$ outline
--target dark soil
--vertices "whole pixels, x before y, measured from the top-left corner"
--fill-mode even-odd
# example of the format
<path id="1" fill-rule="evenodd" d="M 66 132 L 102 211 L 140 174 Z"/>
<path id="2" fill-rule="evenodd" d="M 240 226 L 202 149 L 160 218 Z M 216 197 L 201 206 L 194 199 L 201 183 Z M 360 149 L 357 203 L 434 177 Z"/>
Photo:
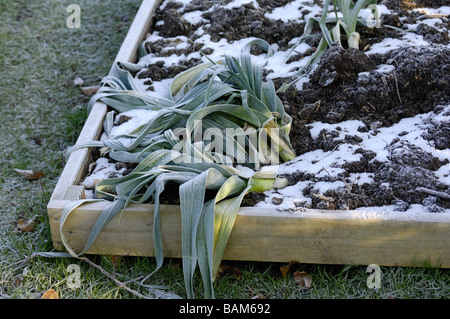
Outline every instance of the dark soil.
<path id="1" fill-rule="evenodd" d="M 394 10 L 401 9 L 401 10 L 406 9 L 411 9 L 424 7 L 433 8 L 438 8 L 442 6 L 448 5 L 448 1 L 446 0 L 384 0 L 379 3 L 385 5 L 390 9 Z"/>
<path id="2" fill-rule="evenodd" d="M 293 129 L 290 136 L 293 146 L 299 154 L 320 149 L 331 152 L 341 141 L 334 140 L 337 132 L 324 131 L 321 139 L 313 140 L 307 127 L 309 123 L 319 121 L 332 124 L 348 120 L 359 120 L 367 125 L 359 129 L 367 132 L 375 121 L 381 126 L 390 126 L 405 118 L 432 111 L 439 113 L 442 105 L 450 103 L 450 49 L 439 46 L 431 45 L 427 47 L 412 48 L 408 47 L 395 50 L 383 57 L 378 56 L 370 58 L 362 52 L 352 49 L 346 50 L 338 46 L 329 49 L 319 66 L 310 78 L 310 82 L 303 85 L 303 91 L 292 88 L 285 93 L 280 95 L 293 119 Z M 386 162 L 371 161 L 375 154 L 359 149 L 355 152 L 363 154 L 361 161 L 347 163 L 346 172 L 337 178 L 331 178 L 327 181 L 345 180 L 351 173 L 373 173 L 374 183 L 361 185 L 352 184 L 345 189 L 337 191 L 331 190 L 324 194 L 326 200 L 308 193 L 302 195 L 311 195 L 313 208 L 328 209 L 352 209 L 365 206 L 399 205 L 398 210 L 405 210 L 412 204 L 429 203 L 429 195 L 416 191 L 421 187 L 448 192 L 448 185 L 440 184 L 433 172 L 449 161 L 441 161 L 432 155 L 415 146 L 399 140 L 387 146 L 391 153 L 391 158 Z M 439 150 L 449 148 L 450 132 L 450 123 L 436 125 L 423 137 L 433 142 Z M 384 75 L 375 71 L 375 64 L 388 63 L 395 66 L 395 71 Z M 436 198 L 429 210 L 437 211 L 450 207 L 449 201 L 441 198 Z M 291 185 L 303 180 L 314 182 L 325 181 L 312 176 L 290 176 Z M 358 137 L 347 136 L 344 142 L 358 145 Z M 357 76 L 361 72 L 368 72 L 367 76 Z"/>
<path id="3" fill-rule="evenodd" d="M 165 65 L 164 61 L 159 61 L 154 64 L 147 66 L 147 68 L 138 74 L 138 78 L 147 80 L 143 83 L 149 86 L 147 90 L 154 90 L 152 85 L 153 81 L 161 81 L 161 80 L 174 77 L 175 75 L 184 71 L 196 65 L 202 61 L 198 59 L 192 59 L 179 64 L 178 65 L 166 66 Z"/>
<path id="4" fill-rule="evenodd" d="M 270 20 L 264 17 L 265 12 L 271 11 L 273 7 L 290 1 L 283 1 L 259 0 L 260 8 L 256 8 L 250 4 L 231 10 L 220 8 L 211 12 L 205 12 L 202 16 L 210 26 L 205 31 L 211 35 L 211 40 L 216 42 L 225 37 L 229 41 L 234 41 L 250 37 L 262 38 L 270 43 L 277 43 L 281 48 L 286 49 L 290 40 L 296 37 L 303 32 L 304 23 L 274 21 Z M 173 1 L 165 6 L 164 10 L 155 12 L 155 23 L 162 20 L 165 24 L 152 26 L 154 30 L 159 32 L 166 40 L 156 41 L 147 45 L 147 50 L 157 56 L 169 56 L 173 54 L 187 54 L 198 51 L 208 54 L 213 52 L 213 48 L 206 48 L 194 42 L 198 36 L 194 34 L 197 27 L 184 20 L 178 10 L 182 5 Z M 140 73 L 138 78 L 148 78 L 147 85 L 151 85 L 151 81 L 159 81 L 166 78 L 170 78 L 187 69 L 198 64 L 202 60 L 194 59 L 186 62 L 182 65 L 165 67 L 161 62 L 148 66 L 148 70 Z M 214 1 L 204 1 L 194 0 L 187 5 L 183 12 L 189 12 L 198 10 L 206 11 L 214 5 Z M 175 44 L 173 38 L 178 36 L 187 36 L 190 40 L 191 45 L 188 49 L 176 50 L 165 49 Z M 223 5 L 232 1 L 217 1 Z M 251 52 L 258 54 L 257 49 Z"/>
<path id="5" fill-rule="evenodd" d="M 415 48 L 409 47 L 398 49 L 383 57 L 376 57 L 370 58 L 362 52 L 354 49 L 346 50 L 338 46 L 331 47 L 324 56 L 321 64 L 312 75 L 309 83 L 304 84 L 301 92 L 294 87 L 279 95 L 288 107 L 294 122 L 294 126 L 305 128 L 300 130 L 294 130 L 291 134 L 292 143 L 298 153 L 306 152 L 316 148 L 316 144 L 311 146 L 305 124 L 320 121 L 331 124 L 349 120 L 360 120 L 366 124 L 368 129 L 373 122 L 380 122 L 382 126 L 389 126 L 404 118 L 432 111 L 436 107 L 450 101 L 450 49 L 431 45 L 432 46 Z M 395 71 L 388 74 L 376 72 L 376 63 L 388 63 L 395 66 Z M 370 72 L 366 75 L 359 76 L 359 72 Z"/>
<path id="6" fill-rule="evenodd" d="M 293 119 L 291 141 L 297 155 L 316 150 L 332 151 L 342 142 L 358 145 L 362 140 L 357 136 L 346 136 L 344 141 L 336 141 L 337 132 L 324 130 L 318 140 L 311 138 L 308 124 L 318 121 L 333 124 L 349 120 L 360 120 L 365 126 L 360 127 L 361 132 L 369 132 L 375 126 L 388 127 L 405 118 L 433 111 L 437 113 L 443 112 L 443 105 L 450 105 L 450 49 L 446 46 L 449 42 L 447 33 L 427 24 L 421 23 L 415 32 L 429 42 L 429 46 L 403 47 L 384 54 L 367 55 L 363 52 L 386 37 L 399 38 L 402 34 L 389 28 L 359 29 L 361 36 L 360 50 L 348 49 L 336 45 L 329 48 L 307 83 L 299 90 L 294 86 L 279 95 Z M 386 146 L 391 155 L 388 161 L 381 162 L 374 160 L 376 154 L 371 151 L 356 147 L 355 153 L 363 155 L 359 161 L 345 163 L 345 172 L 337 177 L 319 177 L 301 172 L 288 176 L 291 186 L 300 181 L 345 181 L 346 189 L 330 190 L 323 194 L 314 193 L 312 187 L 303 189 L 303 195 L 311 197 L 312 203 L 309 207 L 323 209 L 352 209 L 367 206 L 395 205 L 396 210 L 403 211 L 413 204 L 423 204 L 429 211 L 438 212 L 450 207 L 450 201 L 416 190 L 421 187 L 450 194 L 449 186 L 440 183 L 433 173 L 449 161 L 444 161 L 403 140 L 399 139 Z M 202 15 L 207 22 L 206 32 L 210 34 L 213 42 L 225 38 L 230 42 L 249 37 L 257 37 L 278 45 L 281 50 L 286 50 L 291 40 L 302 34 L 305 23 L 274 21 L 267 19 L 263 14 L 291 1 L 258 0 L 259 9 L 250 4 L 231 10 L 219 7 Z M 151 43 L 148 50 L 157 56 L 203 51 L 208 54 L 213 49 L 196 46 L 194 32 L 198 27 L 183 19 L 180 12 L 181 3 L 172 2 L 155 15 L 155 21 L 163 20 L 165 24 L 153 26 L 167 40 Z M 382 24 L 402 28 L 405 23 L 420 23 L 419 14 L 407 10 L 421 6 L 436 8 L 448 4 L 438 0 L 386 0 L 381 2 L 394 12 L 382 17 Z M 176 66 L 166 66 L 161 62 L 150 65 L 137 76 L 147 80 L 146 84 L 173 76 L 201 62 L 194 58 Z M 442 150 L 450 148 L 450 123 L 431 124 L 423 138 L 434 143 L 436 149 Z M 179 52 L 164 49 L 173 38 L 181 35 L 189 38 L 192 46 Z M 349 179 L 350 173 L 372 173 L 374 183 L 359 185 L 352 183 Z M 214 2 L 194 0 L 184 7 L 184 12 L 210 9 Z M 265 194 L 251 194 L 244 199 L 244 205 L 251 206 L 264 199 Z M 393 71 L 382 73 L 376 70 L 380 64 L 393 65 Z M 274 79 L 277 88 L 288 79 Z M 312 38 L 308 44 L 312 46 L 318 42 L 319 38 Z M 449 20 L 444 18 L 442 27 L 448 28 Z M 300 59 L 304 57 L 294 55 L 292 59 Z M 218 1 L 220 5 L 231 1 Z M 283 202 L 281 197 L 275 204 Z"/>
<path id="7" fill-rule="evenodd" d="M 263 17 L 266 11 L 262 9 L 256 9 L 251 3 L 234 10 L 231 10 L 222 8 L 203 14 L 203 18 L 207 19 L 210 23 L 210 27 L 205 30 L 212 35 L 211 40 L 216 42 L 225 37 L 229 42 L 251 37 L 256 37 L 265 40 L 270 43 L 275 43 L 279 45 L 282 50 L 286 50 L 290 40 L 303 32 L 303 23 L 291 22 L 285 23 L 279 20 L 275 21 Z"/>

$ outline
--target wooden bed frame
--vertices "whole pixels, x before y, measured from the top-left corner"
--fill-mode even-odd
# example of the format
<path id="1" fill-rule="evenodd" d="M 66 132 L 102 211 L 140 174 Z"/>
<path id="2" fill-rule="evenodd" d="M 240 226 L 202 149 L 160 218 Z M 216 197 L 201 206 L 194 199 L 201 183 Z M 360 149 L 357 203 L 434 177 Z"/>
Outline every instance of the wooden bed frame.
<path id="1" fill-rule="evenodd" d="M 403 266 L 428 266 L 450 268 L 450 214 L 426 213 L 413 217 L 409 214 L 397 212 L 381 213 L 366 211 L 338 211 L 308 210 L 293 212 L 283 212 L 273 209 L 242 207 L 239 212 L 224 255 L 223 260 L 283 262 L 297 261 L 303 263 Z M 152 232 L 153 214 L 153 205 L 130 205 L 121 217 L 117 216 L 105 228 L 94 245 L 87 253 L 93 254 L 143 256 L 153 256 Z M 48 212 L 54 247 L 58 250 L 64 250 L 60 234 L 60 218 L 63 208 L 68 204 L 84 197 L 84 188 L 77 185 L 85 175 L 91 159 L 90 149 L 82 149 L 73 153 L 69 158 L 48 204 Z M 136 61 L 138 46 L 149 32 L 153 14 L 160 4 L 160 0 L 143 0 L 115 61 Z M 92 227 L 98 216 L 107 203 L 103 202 L 83 204 L 68 217 L 63 232 L 71 247 L 77 252 L 82 250 Z M 161 217 L 163 244 L 165 257 L 181 258 L 181 219 L 179 206 L 166 205 L 161 207 Z M 90 113 L 79 137 L 78 142 L 98 139 L 108 107 L 102 103 L 96 103 Z"/>

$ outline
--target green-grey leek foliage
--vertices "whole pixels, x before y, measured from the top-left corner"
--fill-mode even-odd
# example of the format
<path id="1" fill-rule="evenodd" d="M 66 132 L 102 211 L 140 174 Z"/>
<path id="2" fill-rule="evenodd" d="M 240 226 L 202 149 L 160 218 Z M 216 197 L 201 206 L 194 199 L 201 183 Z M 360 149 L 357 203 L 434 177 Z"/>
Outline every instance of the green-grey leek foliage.
<path id="1" fill-rule="evenodd" d="M 89 111 L 96 101 L 102 101 L 113 109 L 106 117 L 104 124 L 104 131 L 108 136 L 113 125 L 114 112 L 123 112 L 133 109 L 144 109 L 158 111 L 158 116 L 129 134 L 107 138 L 103 140 L 81 143 L 71 148 L 70 152 L 82 147 L 101 147 L 104 153 L 108 152 L 110 157 L 119 161 L 138 163 L 154 150 L 167 147 L 172 148 L 172 142 L 167 139 L 166 131 L 178 132 L 185 129 L 187 141 L 193 139 L 194 130 L 201 129 L 203 133 L 209 129 L 224 130 L 239 132 L 243 128 L 246 132 L 266 130 L 267 134 L 278 133 L 279 153 L 281 160 L 288 161 L 296 157 L 289 140 L 292 118 L 286 113 L 271 81 L 263 82 L 262 67 L 252 64 L 250 54 L 242 54 L 239 59 L 232 57 L 225 57 L 223 61 L 203 63 L 176 76 L 166 97 L 156 97 L 149 95 L 131 75 L 129 70 L 134 71 L 139 69 L 138 65 L 127 63 L 117 64 L 111 75 L 103 80 L 104 85 L 88 104 Z M 245 141 L 244 145 L 260 150 L 262 141 L 257 145 L 250 143 L 248 136 L 244 136 Z M 222 145 L 240 147 L 231 140 L 227 140 Z M 238 149 L 246 157 L 251 156 L 248 150 Z M 258 165 L 259 161 L 249 160 L 248 163 Z M 124 139 L 128 139 L 130 143 L 123 143 Z"/>
<path id="2" fill-rule="evenodd" d="M 305 41 L 311 35 L 314 25 L 318 24 L 320 28 L 322 37 L 314 54 L 309 58 L 307 62 L 297 73 L 302 74 L 307 68 L 317 63 L 332 43 L 337 42 L 342 46 L 341 37 L 343 31 L 346 38 L 348 47 L 351 48 L 359 49 L 359 44 L 360 36 L 356 29 L 357 25 L 361 25 L 367 27 L 372 27 L 368 21 L 359 17 L 360 10 L 374 4 L 373 10 L 377 11 L 374 13 L 375 25 L 379 25 L 379 16 L 376 5 L 377 0 L 359 0 L 355 3 L 351 0 L 333 0 L 335 15 L 330 17 L 328 15 L 331 0 L 325 0 L 323 12 L 320 19 L 314 18 L 310 18 L 307 22 L 305 26 L 303 35 L 299 38 L 297 42 L 291 49 L 288 56 L 294 51 L 296 47 Z M 293 82 L 289 83 L 281 87 L 278 91 L 283 92 L 297 80 Z M 326 25 L 330 23 L 336 24 L 330 31 Z M 343 17 L 337 16 L 339 11 Z"/>
<path id="3" fill-rule="evenodd" d="M 193 275 L 198 263 L 203 280 L 206 298 L 214 298 L 213 283 L 228 239 L 243 198 L 247 193 L 285 187 L 287 180 L 277 177 L 275 172 L 267 173 L 257 170 L 260 158 L 251 158 L 250 147 L 260 151 L 275 143 L 282 161 L 288 161 L 296 157 L 289 141 L 291 118 L 285 111 L 272 83 L 263 81 L 262 68 L 251 63 L 250 55 L 244 53 L 240 58 L 226 57 L 220 62 L 210 61 L 183 72 L 174 78 L 166 97 L 154 98 L 135 82 L 129 71 L 139 71 L 139 65 L 128 63 L 117 64 L 111 75 L 104 79 L 102 87 L 89 103 L 89 109 L 97 101 L 102 101 L 113 109 L 105 118 L 104 129 L 107 135 L 112 130 L 113 112 L 122 112 L 132 109 L 146 109 L 160 112 L 157 117 L 127 135 L 75 145 L 70 151 L 83 147 L 99 147 L 112 158 L 121 161 L 138 163 L 137 167 L 125 177 L 106 179 L 98 182 L 95 189 L 95 199 L 76 202 L 66 206 L 61 217 L 61 230 L 68 216 L 81 204 L 94 201 L 109 201 L 108 206 L 101 213 L 92 229 L 84 250 L 78 254 L 71 249 L 66 239 L 62 236 L 63 243 L 70 254 L 76 257 L 84 253 L 92 246 L 101 230 L 118 214 L 123 212 L 130 203 L 154 203 L 153 226 L 153 245 L 158 269 L 163 263 L 163 248 L 160 225 L 160 197 L 167 185 L 178 184 L 181 214 L 183 267 L 187 298 L 194 298 Z M 237 169 L 229 152 L 208 151 L 209 140 L 195 140 L 194 132 L 198 129 L 204 131 L 209 128 L 215 128 L 220 130 L 235 129 L 238 136 L 224 136 L 226 148 L 233 148 L 231 155 L 243 155 L 245 165 L 256 169 L 254 174 L 250 177 Z M 234 140 L 239 137 L 248 138 L 248 131 L 267 132 L 269 140 L 260 140 L 245 147 Z M 178 129 L 186 130 L 186 138 L 182 139 L 174 133 Z M 215 192 L 215 198 L 205 197 L 206 190 Z M 262 164 L 268 164 L 267 157 L 262 157 Z M 130 143 L 123 143 L 123 138 L 129 139 Z"/>

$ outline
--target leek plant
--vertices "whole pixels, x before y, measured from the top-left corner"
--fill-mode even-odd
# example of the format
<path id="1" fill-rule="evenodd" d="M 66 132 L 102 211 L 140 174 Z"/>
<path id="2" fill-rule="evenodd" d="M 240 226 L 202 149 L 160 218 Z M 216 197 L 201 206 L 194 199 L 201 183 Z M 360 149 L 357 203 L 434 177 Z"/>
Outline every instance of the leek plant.
<path id="1" fill-rule="evenodd" d="M 193 275 L 198 263 L 203 280 L 206 298 L 214 298 L 213 284 L 228 239 L 243 198 L 248 192 L 255 191 L 261 192 L 274 188 L 281 188 L 287 186 L 287 180 L 276 177 L 276 170 L 260 170 L 260 164 L 271 164 L 274 156 L 279 155 L 282 161 L 288 161 L 296 157 L 289 141 L 289 132 L 292 119 L 285 111 L 272 82 L 264 82 L 262 78 L 262 68 L 253 64 L 249 54 L 243 53 L 240 58 L 226 57 L 218 62 L 210 61 L 183 72 L 174 78 L 167 96 L 156 98 L 151 96 L 133 80 L 130 71 L 140 70 L 138 65 L 127 63 L 117 64 L 110 75 L 104 79 L 103 86 L 90 102 L 89 109 L 97 101 L 102 101 L 113 109 L 105 116 L 104 127 L 106 135 L 111 131 L 114 112 L 140 108 L 159 112 L 156 117 L 129 134 L 78 144 L 71 148 L 70 152 L 83 147 L 99 147 L 113 159 L 138 163 L 137 167 L 129 174 L 123 177 L 102 180 L 95 186 L 95 199 L 78 201 L 67 206 L 61 214 L 61 231 L 68 216 L 80 205 L 94 201 L 109 201 L 108 206 L 101 213 L 92 229 L 84 250 L 79 253 L 73 251 L 61 232 L 63 242 L 68 252 L 75 257 L 82 255 L 91 247 L 106 224 L 131 203 L 154 203 L 153 244 L 158 269 L 163 263 L 163 249 L 160 226 L 160 197 L 167 184 L 178 184 L 181 214 L 183 267 L 187 298 L 194 298 Z M 231 129 L 236 134 L 221 136 L 226 148 L 211 148 L 212 141 L 205 139 L 196 139 L 196 129 L 204 133 L 209 129 L 224 130 Z M 251 148 L 263 154 L 269 146 L 276 151 L 266 156 L 251 156 Z M 235 163 L 255 169 L 250 177 L 238 169 Z M 214 199 L 206 199 L 206 190 L 215 192 Z M 258 132 L 256 141 L 251 142 L 248 134 Z M 176 132 L 181 130 L 186 133 L 183 139 Z M 241 144 L 236 141 L 240 137 L 247 143 Z M 235 159 L 243 154 L 241 163 Z M 123 143 L 124 138 L 129 139 L 131 143 Z"/>
<path id="2" fill-rule="evenodd" d="M 359 18 L 359 14 L 362 9 L 368 6 L 377 13 L 373 14 L 376 20 L 376 26 L 379 22 L 379 18 L 378 9 L 376 5 L 377 1 L 375 0 L 360 0 L 355 3 L 351 0 L 333 0 L 335 9 L 336 26 L 332 30 L 332 39 L 340 43 L 341 33 L 341 29 L 343 30 L 347 39 L 348 47 L 351 48 L 359 49 L 359 44 L 360 36 L 356 29 L 357 23 L 366 27 L 370 26 L 370 22 L 365 19 Z M 338 18 L 338 11 L 342 14 L 342 18 Z"/>
<path id="3" fill-rule="evenodd" d="M 123 177 L 102 180 L 96 185 L 95 194 L 96 200 L 82 200 L 69 204 L 62 212 L 60 225 L 62 241 L 69 253 L 74 257 L 78 257 L 86 252 L 94 243 L 101 230 L 118 214 L 131 203 L 139 203 L 150 202 L 154 203 L 153 218 L 153 243 L 157 266 L 155 271 L 161 267 L 163 262 L 163 247 L 160 226 L 160 196 L 168 183 L 178 183 L 181 213 L 183 268 L 187 297 L 194 298 L 193 281 L 194 271 L 198 263 L 203 280 L 206 298 L 214 298 L 213 284 L 226 245 L 243 198 L 249 192 L 266 190 L 286 187 L 287 181 L 283 178 L 277 178 L 274 171 L 255 172 L 251 177 L 230 165 L 222 165 L 211 161 L 206 155 L 201 163 L 194 163 L 190 155 L 166 149 L 161 149 L 153 152 L 142 161 L 133 172 Z M 62 228 L 69 215 L 80 205 L 96 201 L 109 201 L 110 203 L 101 213 L 92 229 L 84 250 L 79 253 L 73 251 L 62 233 Z M 216 191 L 215 197 L 209 200 L 205 199 L 206 190 Z M 192 146 L 201 157 L 202 152 L 197 144 Z"/>
<path id="4" fill-rule="evenodd" d="M 349 48 L 359 49 L 359 44 L 360 36 L 356 29 L 357 25 L 361 25 L 367 27 L 373 27 L 370 21 L 359 17 L 360 11 L 368 6 L 371 10 L 375 10 L 374 18 L 376 19 L 375 25 L 379 25 L 379 14 L 376 5 L 377 0 L 359 0 L 355 3 L 351 0 L 333 0 L 335 16 L 329 16 L 329 8 L 332 0 L 325 0 L 323 12 L 320 19 L 314 18 L 310 18 L 306 23 L 303 35 L 302 35 L 288 53 L 289 57 L 298 45 L 304 42 L 311 34 L 314 26 L 317 24 L 319 25 L 322 37 L 314 54 L 309 58 L 307 62 L 298 72 L 300 76 L 307 68 L 315 65 L 333 42 L 337 42 L 342 46 L 341 37 L 343 29 Z M 284 91 L 299 79 L 298 77 L 296 80 L 281 87 L 278 92 Z M 326 25 L 330 23 L 336 24 L 330 31 Z"/>
<path id="5" fill-rule="evenodd" d="M 263 82 L 262 67 L 252 64 L 250 54 L 243 54 L 239 59 L 234 57 L 225 57 L 223 61 L 203 63 L 176 76 L 166 97 L 152 97 L 132 77 L 130 72 L 138 68 L 133 64 L 124 64 L 116 65 L 112 74 L 103 80 L 104 85 L 88 104 L 89 111 L 96 101 L 102 101 L 113 109 L 107 114 L 104 124 L 104 131 L 109 138 L 98 141 L 90 141 L 73 146 L 68 153 L 83 147 L 99 147 L 112 158 L 119 161 L 138 163 L 155 149 L 175 147 L 164 132 L 170 130 L 175 133 L 184 133 L 187 141 L 195 141 L 194 132 L 200 128 L 202 134 L 208 130 L 235 132 L 235 136 L 225 135 L 223 145 L 228 148 L 228 153 L 236 157 L 239 153 L 245 156 L 244 164 L 253 164 L 257 169 L 259 164 L 267 164 L 269 158 L 264 159 L 265 149 L 264 132 L 269 136 L 269 142 L 277 143 L 281 160 L 288 161 L 296 157 L 289 140 L 292 118 L 286 113 L 271 81 Z M 109 137 L 113 125 L 114 113 L 127 111 L 133 109 L 145 109 L 160 112 L 152 120 L 128 134 Z M 253 143 L 250 139 L 251 133 L 259 135 L 257 143 Z M 237 145 L 234 140 L 242 135 L 245 142 Z M 259 159 L 247 159 L 253 155 L 258 153 Z M 245 150 L 242 146 L 255 150 L 253 151 Z M 237 151 L 230 150 L 237 147 Z"/>

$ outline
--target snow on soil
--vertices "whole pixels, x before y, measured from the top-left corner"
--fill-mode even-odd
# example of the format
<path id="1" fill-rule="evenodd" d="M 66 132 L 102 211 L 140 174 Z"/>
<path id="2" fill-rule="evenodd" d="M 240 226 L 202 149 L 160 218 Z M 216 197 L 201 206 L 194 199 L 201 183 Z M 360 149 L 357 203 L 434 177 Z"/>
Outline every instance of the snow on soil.
<path id="1" fill-rule="evenodd" d="M 278 174 L 290 174 L 300 171 L 311 173 L 317 176 L 324 175 L 335 177 L 343 171 L 342 165 L 347 162 L 358 161 L 361 154 L 355 154 L 354 150 L 360 147 L 375 152 L 377 161 L 386 161 L 389 156 L 388 145 L 396 138 L 406 141 L 443 160 L 450 159 L 450 149 L 438 150 L 422 136 L 433 122 L 450 122 L 450 105 L 443 106 L 444 110 L 437 114 L 432 112 L 405 119 L 390 127 L 375 127 L 367 132 L 362 132 L 357 129 L 364 124 L 355 120 L 332 124 L 316 122 L 310 125 L 311 137 L 316 138 L 323 129 L 341 133 L 334 139 L 344 141 L 345 135 L 358 136 L 361 140 L 358 146 L 341 142 L 333 151 L 316 150 L 299 156 L 293 160 L 278 167 Z M 330 189 L 338 189 L 347 187 L 346 182 L 342 181 L 312 183 L 308 181 L 301 181 L 296 184 L 285 188 L 266 192 L 267 198 L 255 206 L 263 208 L 273 208 L 286 211 L 293 211 L 306 206 L 311 202 L 311 198 L 302 195 L 303 189 L 311 186 L 321 194 Z M 296 0 L 265 14 L 266 18 L 277 20 L 306 20 L 312 17 L 319 17 L 323 9 L 312 1 L 304 0 Z M 280 50 L 276 44 L 272 44 L 274 55 L 268 60 L 264 54 L 253 57 L 255 62 L 275 71 L 269 74 L 268 78 L 287 77 L 306 62 L 307 58 L 291 63 L 286 63 L 286 52 Z M 195 32 L 199 36 L 195 41 L 215 51 L 207 58 L 218 60 L 225 55 L 238 56 L 244 46 L 251 38 L 229 43 L 224 39 L 214 43 L 201 25 Z M 403 46 L 421 46 L 430 44 L 423 37 L 412 32 L 409 32 L 399 39 L 387 38 L 371 47 L 365 54 L 385 53 Z M 105 178 L 122 176 L 123 170 L 118 170 L 104 158 L 98 158 L 94 172 L 83 183 L 90 190 L 95 181 Z M 111 134 L 118 135 L 128 133 L 155 115 L 151 112 L 139 111 L 132 111 L 126 114 L 130 120 L 113 128 Z M 175 65 L 182 61 L 194 58 L 206 60 L 197 51 L 189 54 L 175 54 L 165 57 L 149 54 L 141 58 L 138 63 L 144 66 L 163 60 L 166 66 Z M 153 80 L 154 91 L 148 91 L 148 94 L 164 96 L 169 89 L 170 78 L 158 82 Z M 440 182 L 450 185 L 450 164 L 446 164 L 434 173 Z M 184 36 L 169 38 L 170 42 L 166 49 L 183 49 L 190 40 Z M 373 183 L 372 175 L 368 173 L 352 173 L 351 181 L 360 185 Z M 202 23 L 201 11 L 192 11 L 184 14 L 183 18 L 192 24 Z M 381 207 L 364 207 L 356 210 L 371 211 L 382 213 L 394 212 L 394 206 L 383 206 Z M 425 14 L 450 14 L 450 7 L 444 6 L 438 9 L 419 9 Z M 237 7 L 243 4 L 251 3 L 258 8 L 257 0 L 235 0 L 226 4 L 227 8 Z M 412 215 L 428 211 L 425 206 L 415 204 L 410 206 L 406 212 Z M 443 21 L 439 18 L 421 19 L 421 23 L 435 26 Z M 156 30 L 146 39 L 151 42 L 164 39 Z M 378 72 L 389 73 L 394 68 L 389 65 L 379 65 Z M 302 53 L 307 52 L 310 46 L 304 42 L 296 51 Z M 182 11 L 189 1 L 185 0 L 176 0 L 183 5 L 178 10 Z M 378 6 L 382 14 L 391 12 L 384 6 Z M 417 25 L 407 25 L 409 31 L 414 31 Z M 307 77 L 296 85 L 301 88 L 303 82 L 308 81 Z M 368 13 L 363 10 L 360 16 L 367 17 Z M 136 76 L 135 79 L 144 85 L 143 81 Z M 283 199 L 281 204 L 276 202 L 281 196 Z M 309 12 L 303 16 L 300 12 Z M 161 5 L 166 6 L 167 0 Z M 215 10 L 214 6 L 209 10 Z"/>
<path id="2" fill-rule="evenodd" d="M 281 164 L 278 170 L 278 174 L 292 174 L 298 171 L 312 174 L 318 177 L 327 175 L 331 177 L 336 177 L 345 170 L 341 166 L 346 163 L 359 161 L 362 155 L 353 153 L 358 148 L 373 151 L 377 156 L 372 160 L 387 161 L 390 155 L 390 151 L 387 147 L 394 139 L 398 138 L 402 141 L 406 141 L 443 160 L 450 158 L 450 149 L 438 150 L 422 137 L 432 123 L 450 123 L 450 104 L 438 115 L 433 112 L 425 114 L 420 114 L 414 117 L 403 119 L 398 123 L 390 127 L 375 128 L 367 132 L 361 132 L 357 129 L 365 125 L 361 122 L 356 120 L 343 122 L 336 124 L 330 124 L 318 122 L 312 124 L 310 130 L 312 138 L 318 138 L 320 132 L 324 129 L 341 133 L 334 139 L 343 141 L 346 135 L 358 136 L 362 141 L 357 145 L 341 143 L 336 149 L 328 152 L 317 150 L 304 154 L 287 163 Z M 313 183 L 309 181 L 301 181 L 284 189 L 266 191 L 267 198 L 262 202 L 258 203 L 255 207 L 274 207 L 278 197 L 284 197 L 282 203 L 276 206 L 278 210 L 295 210 L 299 207 L 311 205 L 311 199 L 301 195 L 304 189 L 312 186 L 316 193 L 322 194 L 331 189 L 347 188 L 346 183 L 338 181 Z M 373 182 L 371 173 L 352 173 L 350 177 L 352 182 L 360 185 Z M 450 185 L 450 163 L 440 167 L 440 169 L 434 172 L 441 182 Z M 427 212 L 428 208 L 421 205 L 412 205 L 408 210 L 410 213 Z M 377 210 L 386 211 L 393 210 L 394 206 L 377 207 L 371 207 L 370 210 Z M 358 210 L 368 210 L 366 207 Z"/>
<path id="3" fill-rule="evenodd" d="M 100 157 L 102 158 L 97 159 L 94 165 L 92 173 L 84 179 L 80 184 L 85 187 L 86 190 L 93 190 L 97 182 L 103 179 L 117 177 L 121 177 L 125 169 L 117 169 L 116 164 L 112 163 L 106 158 Z"/>

